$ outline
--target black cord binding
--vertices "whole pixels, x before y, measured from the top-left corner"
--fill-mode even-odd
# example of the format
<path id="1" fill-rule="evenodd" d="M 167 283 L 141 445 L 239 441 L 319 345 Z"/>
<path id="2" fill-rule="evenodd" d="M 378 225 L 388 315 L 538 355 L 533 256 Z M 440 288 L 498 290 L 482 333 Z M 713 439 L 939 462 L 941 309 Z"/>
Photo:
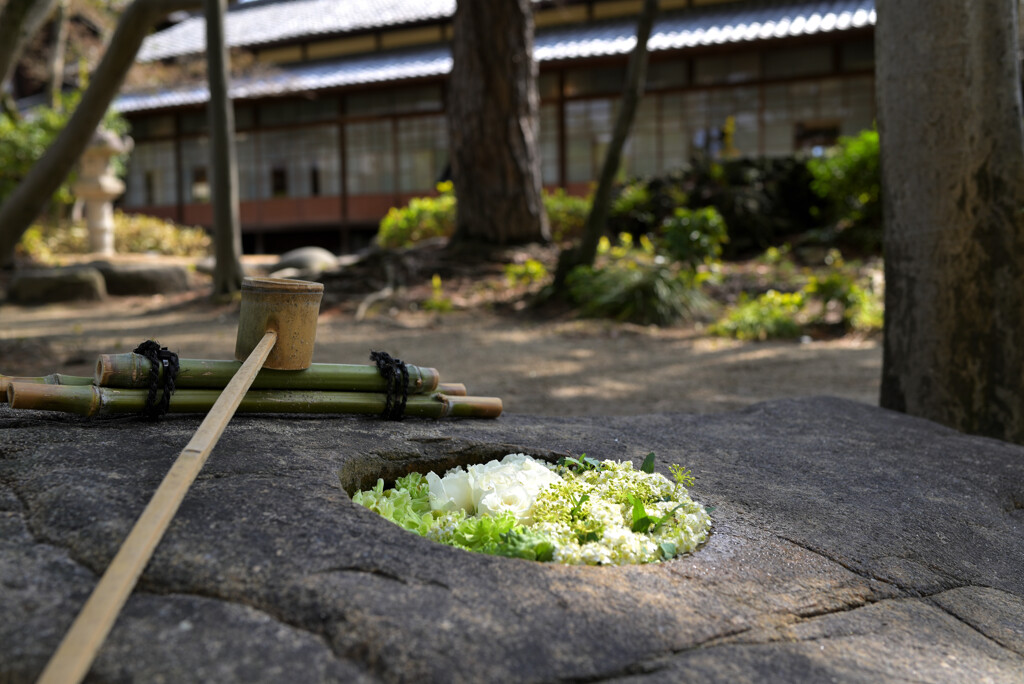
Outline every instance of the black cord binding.
<path id="1" fill-rule="evenodd" d="M 380 374 L 386 380 L 385 408 L 381 416 L 387 420 L 401 420 L 407 403 L 409 374 L 406 363 L 392 357 L 385 352 L 377 351 L 371 351 L 370 359 L 375 363 Z"/>
<path id="2" fill-rule="evenodd" d="M 134 349 L 134 353 L 141 355 L 150 361 L 149 390 L 143 412 L 146 417 L 153 420 L 168 412 L 171 396 L 175 390 L 175 382 L 179 369 L 179 359 L 177 354 L 151 340 L 147 340 Z M 158 403 L 156 396 L 160 386 L 161 368 L 163 369 L 162 378 L 162 396 Z"/>

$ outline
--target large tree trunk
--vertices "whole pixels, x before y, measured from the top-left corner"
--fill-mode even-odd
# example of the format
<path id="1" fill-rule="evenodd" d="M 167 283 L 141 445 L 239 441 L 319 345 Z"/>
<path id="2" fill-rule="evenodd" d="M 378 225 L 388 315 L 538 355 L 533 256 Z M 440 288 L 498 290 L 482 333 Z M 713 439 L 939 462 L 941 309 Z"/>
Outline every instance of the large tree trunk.
<path id="1" fill-rule="evenodd" d="M 216 262 L 213 278 L 213 290 L 215 295 L 235 293 L 240 290 L 243 274 L 240 261 L 241 243 L 237 162 L 235 146 L 235 129 L 232 105 L 228 93 L 228 61 L 224 35 L 224 16 L 226 9 L 226 0 L 205 0 L 207 47 L 207 66 L 209 89 L 210 164 L 212 180 L 211 198 L 213 203 L 215 258 Z"/>
<path id="2" fill-rule="evenodd" d="M 74 113 L 58 137 L 17 188 L 0 206 L 0 264 L 7 264 L 11 262 L 15 245 L 66 177 L 84 150 L 118 90 L 134 60 L 141 43 L 156 21 L 173 11 L 193 9 L 199 5 L 199 0 L 135 0 L 122 14 L 112 39 Z"/>
<path id="3" fill-rule="evenodd" d="M 465 242 L 501 245 L 549 240 L 550 234 L 541 196 L 541 174 L 537 140 L 539 101 L 536 84 L 537 67 L 533 57 L 533 23 L 530 0 L 502 0 L 495 2 L 459 0 L 454 19 L 453 62 L 447 105 L 449 123 L 452 177 L 457 201 L 455 243 Z"/>
<path id="4" fill-rule="evenodd" d="M 876 35 L 877 77 L 885 230 L 886 317 L 881 406 L 932 419 L 963 431 L 1024 443 L 1024 135 L 1017 44 L 1017 0 L 887 0 L 879 2 Z"/>
<path id="5" fill-rule="evenodd" d="M 618 115 L 603 161 L 599 180 L 584 227 L 580 244 L 560 254 L 553 285 L 556 294 L 564 291 L 569 273 L 576 267 L 582 265 L 593 266 L 601 236 L 605 233 L 610 208 L 613 185 L 621 163 L 622 151 L 632 126 L 646 84 L 647 44 L 657 12 L 657 0 L 645 0 L 638 22 L 636 44 L 630 57 Z"/>

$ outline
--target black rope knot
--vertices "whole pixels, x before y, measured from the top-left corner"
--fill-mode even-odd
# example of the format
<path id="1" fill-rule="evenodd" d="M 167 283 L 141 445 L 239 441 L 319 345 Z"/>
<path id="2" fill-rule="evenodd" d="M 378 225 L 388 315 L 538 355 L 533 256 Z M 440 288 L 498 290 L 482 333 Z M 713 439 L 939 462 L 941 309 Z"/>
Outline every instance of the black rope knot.
<path id="1" fill-rule="evenodd" d="M 146 417 L 153 420 L 168 412 L 171 396 L 175 390 L 175 382 L 179 369 L 179 359 L 177 354 L 151 340 L 147 340 L 134 349 L 134 353 L 141 355 L 150 361 L 149 390 L 143 412 Z M 157 392 L 161 387 L 162 383 L 162 393 L 161 400 L 157 401 Z"/>
<path id="2" fill-rule="evenodd" d="M 385 399 L 385 408 L 381 416 L 387 420 L 401 420 L 407 403 L 409 374 L 406 363 L 392 357 L 384 351 L 371 351 L 370 359 L 375 363 L 381 376 L 385 379 L 386 384 Z"/>

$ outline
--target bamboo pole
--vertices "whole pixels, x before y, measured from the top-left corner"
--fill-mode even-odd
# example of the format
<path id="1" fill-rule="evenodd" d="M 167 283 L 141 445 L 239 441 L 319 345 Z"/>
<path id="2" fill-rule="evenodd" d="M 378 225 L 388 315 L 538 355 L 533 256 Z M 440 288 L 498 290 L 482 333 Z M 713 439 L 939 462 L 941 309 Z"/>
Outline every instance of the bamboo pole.
<path id="1" fill-rule="evenodd" d="M 258 374 L 252 385 L 253 389 L 281 389 L 368 392 L 384 392 L 387 384 L 374 365 L 332 364 L 312 364 L 308 369 L 293 371 L 276 370 L 264 368 Z M 94 383 L 103 387 L 144 388 L 149 387 L 150 361 L 140 354 L 100 354 L 95 370 Z M 175 381 L 176 388 L 196 388 L 219 389 L 225 386 L 240 366 L 238 361 L 191 359 L 179 359 L 179 371 Z M 430 393 L 437 389 L 440 378 L 437 369 L 407 365 L 409 376 L 409 394 Z M 162 378 L 163 367 L 158 370 Z"/>
<path id="2" fill-rule="evenodd" d="M 443 382 L 438 384 L 437 392 L 451 396 L 467 396 L 468 392 L 464 383 L 445 383 Z"/>
<path id="3" fill-rule="evenodd" d="M 92 377 L 74 376 L 55 373 L 49 375 L 37 377 L 30 377 L 8 376 L 0 374 L 0 403 L 6 402 L 7 398 L 7 388 L 12 382 L 55 385 L 72 385 L 79 386 L 92 384 L 93 380 Z"/>
<path id="4" fill-rule="evenodd" d="M 46 376 L 32 377 L 7 376 L 0 374 L 0 403 L 7 402 L 7 387 L 14 382 L 23 383 L 74 386 L 92 385 L 95 379 L 91 377 L 66 375 L 54 373 Z M 443 382 L 438 382 L 435 392 L 451 396 L 467 396 L 468 392 L 465 383 Z M 434 369 L 425 368 L 420 370 L 434 371 Z M 296 387 L 292 389 L 315 389 L 313 388 L 302 388 Z M 429 389 L 424 393 L 430 393 Z"/>
<path id="5" fill-rule="evenodd" d="M 148 390 L 98 387 L 94 385 L 84 386 L 55 386 L 31 383 L 12 383 L 8 390 L 8 399 L 12 409 L 55 411 L 74 413 L 88 417 L 120 414 L 141 413 L 148 395 Z M 239 413 L 282 413 L 379 415 L 383 413 L 386 401 L 385 394 L 364 392 L 334 392 L 311 390 L 249 390 L 242 399 L 237 409 Z M 436 393 L 428 395 L 409 395 L 404 415 L 426 418 L 463 417 L 474 418 L 498 418 L 503 408 L 500 398 L 459 396 Z M 223 392 L 213 389 L 182 389 L 173 393 L 168 410 L 173 413 L 198 413 L 208 411 Z"/>
<path id="6" fill-rule="evenodd" d="M 177 458 L 65 636 L 40 677 L 39 684 L 79 683 L 86 674 L 95 656 L 185 496 L 253 380 L 277 341 L 277 331 L 268 331 L 249 356 L 215 403 L 195 434 Z M 61 386 L 13 384 L 9 389 L 9 398 L 16 396 L 18 387 L 57 389 Z M 92 389 L 71 386 L 62 389 Z"/>

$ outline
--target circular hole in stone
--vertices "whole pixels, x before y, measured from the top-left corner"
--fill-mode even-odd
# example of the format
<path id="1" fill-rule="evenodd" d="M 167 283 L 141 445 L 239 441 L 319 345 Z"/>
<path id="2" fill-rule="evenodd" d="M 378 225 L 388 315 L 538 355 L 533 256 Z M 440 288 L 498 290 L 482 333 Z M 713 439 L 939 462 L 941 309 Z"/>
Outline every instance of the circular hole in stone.
<path id="1" fill-rule="evenodd" d="M 441 439 L 442 444 L 428 444 L 416 451 L 385 451 L 350 459 L 339 473 L 340 484 L 353 500 L 408 530 L 446 545 L 489 554 L 571 564 L 610 565 L 637 564 L 668 560 L 691 553 L 707 540 L 711 524 L 706 509 L 689 497 L 685 489 L 663 475 L 635 468 L 631 462 L 601 461 L 512 445 L 460 445 Z M 561 458 L 569 459 L 554 469 L 543 466 L 557 464 Z"/>

